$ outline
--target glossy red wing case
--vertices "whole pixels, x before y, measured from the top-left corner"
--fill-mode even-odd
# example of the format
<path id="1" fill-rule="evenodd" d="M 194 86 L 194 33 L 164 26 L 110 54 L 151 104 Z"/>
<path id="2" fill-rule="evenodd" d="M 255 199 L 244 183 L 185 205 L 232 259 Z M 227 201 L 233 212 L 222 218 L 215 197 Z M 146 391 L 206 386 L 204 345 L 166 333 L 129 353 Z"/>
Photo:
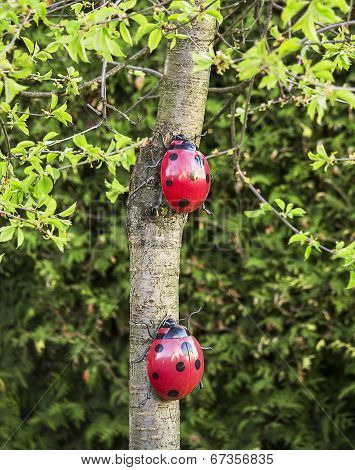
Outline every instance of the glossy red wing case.
<path id="1" fill-rule="evenodd" d="M 149 379 L 153 388 L 158 395 L 165 400 L 179 400 L 187 396 L 195 388 L 199 385 L 204 371 L 204 359 L 201 347 L 195 337 L 190 335 L 184 338 L 162 339 L 155 339 L 152 343 L 148 353 L 147 366 Z"/>
<path id="2" fill-rule="evenodd" d="M 210 188 L 210 171 L 207 159 L 202 153 L 195 149 L 189 149 L 177 148 L 168 150 L 164 155 L 161 166 L 161 185 L 164 196 L 170 207 L 176 212 L 185 213 L 191 212 L 197 209 L 207 198 Z"/>

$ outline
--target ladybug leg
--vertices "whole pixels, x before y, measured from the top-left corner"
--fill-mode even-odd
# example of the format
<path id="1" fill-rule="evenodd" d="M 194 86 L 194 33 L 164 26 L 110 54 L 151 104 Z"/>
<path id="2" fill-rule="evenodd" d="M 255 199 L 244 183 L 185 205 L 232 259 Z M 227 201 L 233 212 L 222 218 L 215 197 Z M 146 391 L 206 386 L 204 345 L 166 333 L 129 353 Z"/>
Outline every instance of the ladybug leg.
<path id="1" fill-rule="evenodd" d="M 146 169 L 147 168 L 156 168 L 161 162 L 163 158 L 163 156 L 159 158 L 155 163 L 151 165 L 147 165 Z"/>
<path id="2" fill-rule="evenodd" d="M 138 359 L 131 361 L 130 360 L 130 364 L 142 362 L 145 358 L 149 350 L 150 346 L 146 348 L 143 353 Z"/>
<path id="3" fill-rule="evenodd" d="M 151 400 L 152 394 L 152 387 L 150 386 L 147 392 L 146 397 L 141 403 L 140 401 L 140 406 L 144 406 L 147 402 L 150 398 Z"/>
<path id="4" fill-rule="evenodd" d="M 213 352 L 213 348 L 211 347 L 201 347 L 202 350 L 211 350 L 209 351 Z"/>
<path id="5" fill-rule="evenodd" d="M 212 212 L 206 208 L 205 203 L 202 204 L 202 209 L 209 215 L 213 216 L 214 215 L 213 212 Z"/>
<path id="6" fill-rule="evenodd" d="M 159 197 L 157 205 L 151 207 L 151 214 L 154 216 L 159 216 L 159 209 L 162 204 L 162 192 L 160 189 Z"/>
<path id="7" fill-rule="evenodd" d="M 132 320 L 132 322 L 133 324 L 142 326 L 146 327 L 148 334 L 151 339 L 155 339 L 155 336 L 151 333 L 149 325 L 147 323 L 143 322 L 142 323 L 136 322 Z"/>
<path id="8" fill-rule="evenodd" d="M 202 380 L 199 382 L 199 386 L 201 390 L 205 387 L 204 386 Z"/>
<path id="9" fill-rule="evenodd" d="M 152 176 L 150 177 L 140 185 L 136 188 L 130 193 L 129 198 L 132 198 L 134 194 L 138 192 L 140 189 L 146 185 L 151 181 L 155 179 L 154 176 Z"/>

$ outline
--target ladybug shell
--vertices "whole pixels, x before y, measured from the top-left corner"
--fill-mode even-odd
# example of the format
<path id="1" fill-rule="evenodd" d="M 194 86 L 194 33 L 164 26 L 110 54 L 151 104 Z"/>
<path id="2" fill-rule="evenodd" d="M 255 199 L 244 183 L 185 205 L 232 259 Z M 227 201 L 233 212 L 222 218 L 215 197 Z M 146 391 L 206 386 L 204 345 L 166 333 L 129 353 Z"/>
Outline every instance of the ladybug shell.
<path id="1" fill-rule="evenodd" d="M 163 156 L 161 167 L 161 182 L 162 190 L 166 200 L 171 208 L 175 211 L 181 213 L 188 213 L 197 209 L 206 199 L 210 189 L 210 171 L 207 159 L 194 145 L 188 142 L 173 141 L 171 147 Z"/>
<path id="2" fill-rule="evenodd" d="M 147 361 L 148 377 L 153 388 L 158 395 L 165 400 L 179 400 L 187 396 L 200 383 L 204 369 L 204 359 L 202 350 L 198 341 L 183 327 L 178 326 L 170 328 L 160 328 L 156 338 L 152 343 L 149 350 Z M 184 330 L 185 334 L 184 337 L 174 337 L 173 330 Z"/>

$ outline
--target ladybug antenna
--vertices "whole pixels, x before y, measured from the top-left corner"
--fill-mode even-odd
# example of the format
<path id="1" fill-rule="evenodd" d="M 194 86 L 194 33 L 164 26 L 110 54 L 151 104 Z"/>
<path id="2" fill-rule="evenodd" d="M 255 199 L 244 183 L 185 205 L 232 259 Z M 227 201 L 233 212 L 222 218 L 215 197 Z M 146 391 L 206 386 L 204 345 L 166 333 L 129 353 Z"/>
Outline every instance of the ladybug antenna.
<path id="1" fill-rule="evenodd" d="M 195 135 L 194 140 L 195 146 L 196 144 L 197 138 L 199 138 L 203 137 L 207 135 L 207 131 L 206 131 L 200 135 Z"/>
<path id="2" fill-rule="evenodd" d="M 170 317 L 169 314 L 167 314 L 160 323 L 157 328 L 157 331 L 163 326 Z"/>
<path id="3" fill-rule="evenodd" d="M 176 326 L 177 323 L 176 322 L 173 318 L 169 317 L 164 321 L 164 323 L 162 325 L 163 328 L 170 328 L 174 326 Z"/>
<path id="4" fill-rule="evenodd" d="M 202 310 L 203 307 L 201 306 L 199 309 L 191 313 L 186 317 L 180 320 L 181 321 L 187 320 L 187 328 L 189 331 L 190 325 L 190 321 L 192 316 L 198 313 Z"/>

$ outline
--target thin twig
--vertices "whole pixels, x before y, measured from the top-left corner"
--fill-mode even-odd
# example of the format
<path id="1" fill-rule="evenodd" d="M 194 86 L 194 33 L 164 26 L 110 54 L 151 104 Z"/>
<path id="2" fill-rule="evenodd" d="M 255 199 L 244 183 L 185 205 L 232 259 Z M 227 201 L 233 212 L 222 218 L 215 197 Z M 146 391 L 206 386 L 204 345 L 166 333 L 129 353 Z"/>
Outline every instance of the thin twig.
<path id="1" fill-rule="evenodd" d="M 0 210 L 0 216 L 7 218 L 12 218 L 10 219 L 16 220 L 20 222 L 28 224 L 33 226 L 42 233 L 46 235 L 47 235 L 47 232 L 43 229 L 35 222 L 28 219 L 25 219 L 17 215 L 12 214 L 2 210 Z"/>
<path id="2" fill-rule="evenodd" d="M 114 111 L 127 120 L 128 120 L 129 123 L 135 126 L 138 124 L 130 118 L 127 114 L 119 110 L 114 106 L 108 103 L 106 104 L 107 108 L 108 108 Z"/>
<path id="3" fill-rule="evenodd" d="M 208 91 L 209 91 L 209 93 L 221 94 L 230 93 L 234 94 L 238 92 L 238 93 L 242 91 L 247 87 L 248 83 L 248 81 L 244 81 L 235 86 L 219 87 L 210 87 Z"/>
<path id="4" fill-rule="evenodd" d="M 107 66 L 107 62 L 103 57 L 102 61 L 102 65 L 101 86 L 101 99 L 103 107 L 102 112 L 102 116 L 105 122 L 107 122 L 107 93 L 106 84 Z"/>
<path id="5" fill-rule="evenodd" d="M 16 41 L 19 37 L 22 30 L 25 24 L 29 19 L 32 13 L 31 9 L 28 14 L 22 21 L 16 32 L 11 41 L 7 46 L 5 49 L 4 54 L 6 58 L 7 53 L 11 50 Z"/>
<path id="6" fill-rule="evenodd" d="M 262 196 L 261 191 L 252 184 L 240 167 L 240 154 L 244 139 L 247 123 L 248 107 L 249 107 L 252 89 L 252 86 L 249 86 L 246 99 L 245 112 L 245 116 L 239 146 L 236 145 L 235 114 L 236 100 L 234 100 L 231 111 L 231 117 L 232 121 L 231 126 L 231 139 L 232 147 L 237 147 L 237 149 L 233 155 L 233 160 L 236 173 L 242 180 L 256 197 L 261 202 L 271 208 L 272 212 L 286 225 L 296 234 L 301 234 L 302 232 L 294 226 L 275 208 Z M 334 251 L 320 244 L 319 245 L 320 249 L 331 254 L 335 253 Z M 311 244 L 314 242 L 310 237 L 306 237 L 307 242 Z"/>
<path id="7" fill-rule="evenodd" d="M 142 141 L 139 141 L 135 143 L 123 148 L 109 154 L 105 155 L 105 157 L 109 157 L 114 155 L 118 155 L 130 149 L 139 147 L 142 143 Z M 101 163 L 106 160 L 90 160 L 88 159 L 78 163 L 77 164 L 76 166 L 82 166 L 88 164 L 92 164 L 97 163 L 95 162 Z M 58 168 L 56 168 L 60 171 L 68 169 L 73 169 L 73 165 L 69 164 Z"/>
<path id="8" fill-rule="evenodd" d="M 231 102 L 234 98 L 234 96 L 233 93 L 219 111 L 215 114 L 204 124 L 203 129 L 204 130 L 208 129 L 211 124 L 213 124 L 214 121 L 219 118 L 230 105 Z"/>
<path id="9" fill-rule="evenodd" d="M 11 158 L 11 149 L 9 139 L 4 122 L 0 116 L 0 126 L 3 132 L 7 148 L 7 156 L 10 160 Z"/>
<path id="10" fill-rule="evenodd" d="M 128 70 L 141 71 L 152 75 L 157 77 L 161 79 L 163 76 L 163 74 L 162 73 L 158 71 L 147 67 L 135 66 L 131 65 L 127 65 L 126 68 Z M 114 62 L 111 63 L 115 65 L 120 65 L 120 63 Z"/>
<path id="11" fill-rule="evenodd" d="M 206 156 L 206 159 L 214 158 L 220 156 L 228 154 L 231 155 L 233 154 L 233 151 L 237 150 L 238 147 L 234 147 L 223 151 L 216 152 Z"/>
<path id="12" fill-rule="evenodd" d="M 335 27 L 339 27 L 346 26 L 355 25 L 355 20 L 350 20 L 352 21 L 345 21 L 328 25 L 321 28 L 316 31 L 318 33 L 324 32 L 334 28 Z"/>
<path id="13" fill-rule="evenodd" d="M 116 66 L 106 73 L 106 79 L 114 75 L 126 67 L 130 61 L 138 59 L 144 55 L 149 51 L 149 47 L 145 47 L 139 51 L 131 56 L 127 58 L 127 60 Z M 41 91 L 36 92 L 28 91 L 23 91 L 18 95 L 27 98 L 50 98 L 53 94 L 57 94 L 59 96 L 65 96 L 69 94 L 63 90 L 53 92 Z M 87 88 L 95 84 L 101 83 L 102 79 L 102 74 L 100 76 L 88 81 L 81 84 L 78 88 L 80 90 Z"/>
<path id="14" fill-rule="evenodd" d="M 160 80 L 150 91 L 137 100 L 137 102 L 135 103 L 127 109 L 124 113 L 124 114 L 128 115 L 131 111 L 143 101 L 149 98 L 155 90 L 159 88 L 162 80 Z"/>
<path id="15" fill-rule="evenodd" d="M 102 125 L 104 121 L 102 120 L 100 120 L 97 124 L 83 131 L 65 138 L 59 140 L 47 142 L 47 147 L 50 147 L 72 139 L 77 136 L 79 136 L 87 133 L 98 128 Z"/>

